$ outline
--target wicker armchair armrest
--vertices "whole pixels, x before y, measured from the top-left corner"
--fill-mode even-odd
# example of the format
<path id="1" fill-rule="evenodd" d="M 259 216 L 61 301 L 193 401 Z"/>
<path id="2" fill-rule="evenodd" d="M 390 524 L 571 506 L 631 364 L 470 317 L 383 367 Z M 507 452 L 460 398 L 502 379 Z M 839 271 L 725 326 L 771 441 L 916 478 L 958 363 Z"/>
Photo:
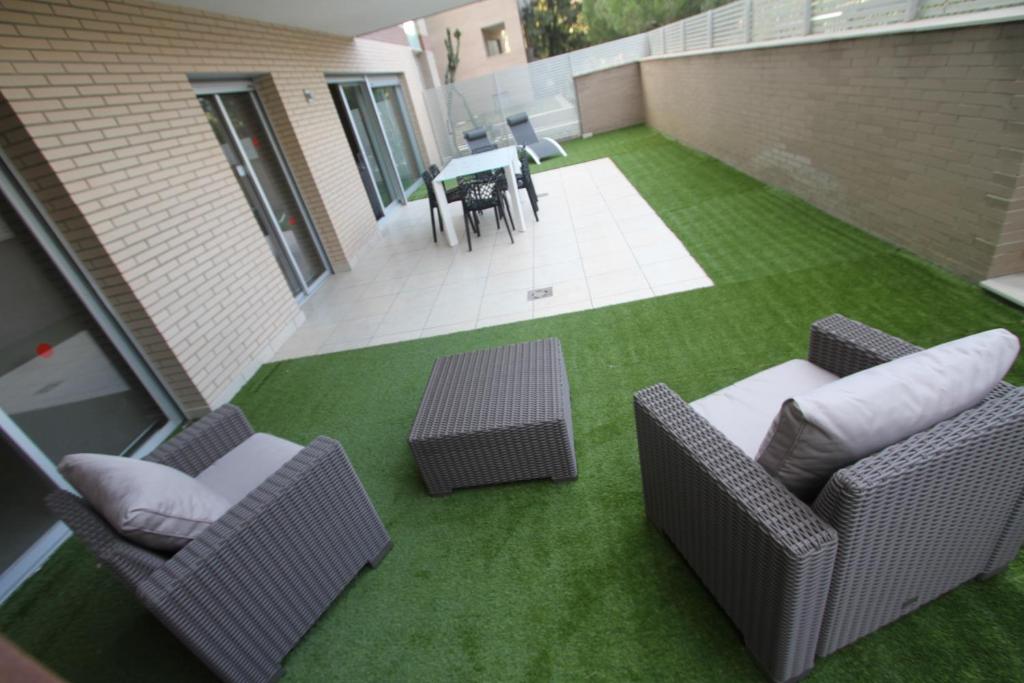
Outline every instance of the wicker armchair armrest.
<path id="1" fill-rule="evenodd" d="M 814 364 L 842 377 L 921 350 L 921 348 L 894 336 L 838 314 L 814 322 L 811 327 L 808 360 Z"/>
<path id="2" fill-rule="evenodd" d="M 889 334 L 838 314 L 814 322 L 811 328 L 808 361 L 841 377 L 923 350 L 922 348 Z M 985 400 L 1008 395 L 1015 389 L 1012 385 L 1004 381 L 997 384 Z"/>
<path id="3" fill-rule="evenodd" d="M 666 386 L 659 383 L 635 394 L 635 409 L 646 512 L 651 521 L 668 536 L 745 637 L 746 646 L 768 674 L 777 681 L 793 679 L 811 669 L 836 552 L 836 533 L 809 509 Z"/>
<path id="4" fill-rule="evenodd" d="M 320 436 L 145 580 L 140 596 L 156 616 L 225 681 L 269 681 L 279 674 L 281 660 L 366 563 L 376 564 L 390 546 L 390 539 L 339 442 Z"/>
<path id="5" fill-rule="evenodd" d="M 234 405 L 226 404 L 197 421 L 153 451 L 145 460 L 170 466 L 194 477 L 211 465 L 222 456 L 254 434 L 253 429 L 242 411 Z"/>
<path id="6" fill-rule="evenodd" d="M 46 496 L 45 502 L 49 510 L 70 527 L 75 534 L 99 560 L 135 590 L 139 583 L 166 562 L 167 556 L 127 540 L 118 533 L 83 499 L 68 491 L 57 489 Z"/>

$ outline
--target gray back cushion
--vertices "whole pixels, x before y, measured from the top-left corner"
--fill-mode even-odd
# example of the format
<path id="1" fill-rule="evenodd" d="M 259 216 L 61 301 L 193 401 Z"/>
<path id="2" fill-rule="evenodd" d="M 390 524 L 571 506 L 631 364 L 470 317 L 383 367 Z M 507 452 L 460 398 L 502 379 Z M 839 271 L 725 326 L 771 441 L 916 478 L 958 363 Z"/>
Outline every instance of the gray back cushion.
<path id="1" fill-rule="evenodd" d="M 756 460 L 801 499 L 812 500 L 832 475 L 840 469 L 979 404 L 1007 373 L 1019 352 L 1019 340 L 1007 330 L 997 329 L 956 340 L 867 369 L 785 401 L 763 441 Z"/>
<path id="2" fill-rule="evenodd" d="M 65 456 L 58 467 L 61 474 L 118 533 L 135 542 L 153 549 L 167 551 L 178 550 L 204 531 L 230 508 L 229 502 L 200 482 L 178 470 L 164 465 L 125 457 L 84 453 Z"/>

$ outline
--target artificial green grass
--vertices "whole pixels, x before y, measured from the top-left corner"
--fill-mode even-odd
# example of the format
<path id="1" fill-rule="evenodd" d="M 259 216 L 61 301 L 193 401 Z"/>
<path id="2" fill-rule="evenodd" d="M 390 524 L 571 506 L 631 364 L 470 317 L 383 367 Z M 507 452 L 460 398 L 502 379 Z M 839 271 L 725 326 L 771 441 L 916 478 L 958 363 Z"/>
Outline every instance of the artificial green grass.
<path id="1" fill-rule="evenodd" d="M 321 433 L 341 440 L 394 540 L 395 548 L 378 569 L 363 572 L 285 661 L 288 681 L 376 680 L 626 680 L 763 681 L 731 624 L 673 548 L 644 519 L 631 399 L 639 388 L 663 381 L 690 400 L 791 357 L 805 356 L 809 323 L 837 311 L 925 346 L 998 325 L 1024 335 L 1022 313 L 966 283 L 711 159 L 675 144 L 648 128 L 637 127 L 567 144 L 570 156 L 541 168 L 610 156 L 684 242 L 715 282 L 715 287 L 607 308 L 446 336 L 266 365 L 235 398 L 257 428 L 304 444 Z M 434 359 L 441 355 L 548 336 L 562 340 L 572 391 L 579 480 L 565 485 L 541 482 L 462 490 L 442 499 L 426 496 L 405 441 Z M 211 675 L 73 540 L 0 609 L 0 631 L 71 681 L 207 680 Z M 970 583 L 818 663 L 809 681 L 1024 681 L 1024 556 L 991 581 Z M 1017 384 L 1024 376 L 1024 363 L 1017 363 L 1009 378 Z"/>

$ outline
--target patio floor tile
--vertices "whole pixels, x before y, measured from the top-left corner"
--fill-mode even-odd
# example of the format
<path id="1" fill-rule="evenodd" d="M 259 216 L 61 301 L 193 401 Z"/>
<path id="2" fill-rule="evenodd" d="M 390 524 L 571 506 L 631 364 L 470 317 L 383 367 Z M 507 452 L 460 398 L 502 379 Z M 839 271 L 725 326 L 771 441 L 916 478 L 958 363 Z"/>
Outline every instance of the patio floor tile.
<path id="1" fill-rule="evenodd" d="M 520 194 L 527 224 L 514 232 L 514 243 L 503 226 L 497 227 L 493 214 L 483 214 L 480 223 L 481 236 L 472 235 L 473 252 L 468 251 L 459 204 L 450 205 L 460 244 L 451 248 L 442 232 L 433 242 L 426 199 L 393 210 L 379 222 L 375 239 L 354 262 L 353 270 L 330 277 L 303 305 L 306 321 L 283 346 L 276 359 L 324 353 L 437 335 L 572 312 L 713 285 L 701 267 L 611 160 L 605 158 L 536 174 L 535 181 L 540 204 L 539 221 L 534 218 L 524 191 Z M 552 286 L 554 295 L 531 302 L 526 296 L 531 289 Z"/>
<path id="2" fill-rule="evenodd" d="M 636 265 L 631 267 L 604 273 L 598 276 L 588 278 L 588 284 L 591 295 L 595 301 L 613 295 L 646 289 L 654 294 L 642 270 Z"/>

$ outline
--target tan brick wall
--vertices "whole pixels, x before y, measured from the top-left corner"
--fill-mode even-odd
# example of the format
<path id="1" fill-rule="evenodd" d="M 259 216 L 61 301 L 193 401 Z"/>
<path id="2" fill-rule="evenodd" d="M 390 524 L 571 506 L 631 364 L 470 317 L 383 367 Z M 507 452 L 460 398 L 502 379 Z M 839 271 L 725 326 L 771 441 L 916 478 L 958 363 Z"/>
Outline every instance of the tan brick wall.
<path id="1" fill-rule="evenodd" d="M 447 58 L 444 41 L 448 27 L 454 33 L 457 28 L 461 31 L 460 63 L 456 72 L 456 81 L 461 81 L 485 75 L 500 70 L 527 63 L 526 47 L 517 0 L 479 0 L 479 1 L 425 18 L 429 47 L 433 52 L 439 76 L 442 83 L 447 63 Z M 509 42 L 509 52 L 488 57 L 481 29 L 504 22 Z"/>
<path id="2" fill-rule="evenodd" d="M 994 277 L 1001 275 L 1024 272 L 1024 149 L 1004 149 L 1001 156 L 1005 164 L 1005 172 L 1010 177 L 1016 174 L 1016 184 L 1014 188 L 1007 188 L 1005 199 L 1006 216 L 1000 238 L 995 248 L 995 252 L 989 276 Z M 1018 110 L 1017 117 L 1018 121 L 1024 121 L 1024 112 L 1019 111 L 1024 105 L 1024 95 L 1017 95 L 1014 101 Z M 1002 203 L 1003 198 L 997 197 L 992 200 Z"/>
<path id="3" fill-rule="evenodd" d="M 1024 147 L 1024 72 L 1024 23 L 1014 23 L 645 61 L 641 68 L 648 123 L 683 143 L 708 153 L 772 185 L 785 188 L 838 217 L 970 279 L 1021 268 L 1020 219 L 1008 216 L 1011 193 L 1018 192 L 1015 206 L 1020 208 L 1020 152 Z"/>
<path id="4" fill-rule="evenodd" d="M 204 406 L 205 402 L 172 352 L 137 297 L 116 268 L 49 165 L 7 103 L 0 96 L 0 144 L 22 177 L 30 186 L 35 196 L 48 207 L 50 216 L 60 225 L 63 236 L 73 251 L 88 264 L 90 274 L 105 293 L 107 299 L 119 314 L 119 319 L 139 344 L 147 349 L 150 360 L 159 369 L 164 380 L 183 406 Z"/>
<path id="5" fill-rule="evenodd" d="M 189 75 L 258 75 L 259 92 L 333 264 L 342 269 L 375 234 L 375 222 L 325 81 L 324 74 L 402 73 L 415 120 L 427 122 L 415 60 L 409 49 L 380 42 L 349 39 L 131 0 L 56 0 L 39 2 L 4 0 L 0 5 L 0 94 L 23 131 L 8 132 L 4 140 L 23 139 L 14 155 L 85 264 L 187 411 L 196 414 L 223 400 L 267 357 L 301 316 L 196 99 Z M 430 137 L 419 134 L 428 158 L 437 158 Z M 316 96 L 310 104 L 302 94 L 308 87 Z"/>
<path id="6" fill-rule="evenodd" d="M 581 123 L 581 133 L 586 134 L 594 134 L 643 123 L 645 119 L 644 100 L 639 64 L 633 63 L 592 72 L 574 78 Z"/>

